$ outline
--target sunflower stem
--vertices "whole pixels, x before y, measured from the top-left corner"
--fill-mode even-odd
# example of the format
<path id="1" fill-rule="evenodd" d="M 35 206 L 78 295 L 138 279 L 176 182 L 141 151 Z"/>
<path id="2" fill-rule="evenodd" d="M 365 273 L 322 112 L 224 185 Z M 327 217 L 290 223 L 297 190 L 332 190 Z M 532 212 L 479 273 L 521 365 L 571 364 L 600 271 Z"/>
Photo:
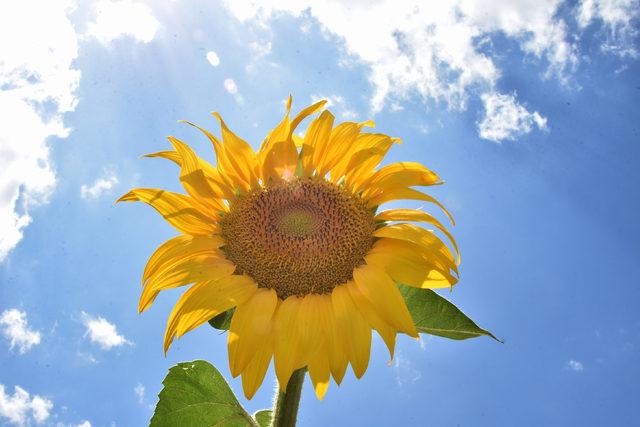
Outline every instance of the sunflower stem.
<path id="1" fill-rule="evenodd" d="M 296 421 L 302 389 L 306 373 L 306 368 L 302 368 L 297 370 L 292 374 L 285 391 L 282 391 L 278 386 L 277 394 L 275 400 L 273 422 L 272 427 L 295 427 Z"/>

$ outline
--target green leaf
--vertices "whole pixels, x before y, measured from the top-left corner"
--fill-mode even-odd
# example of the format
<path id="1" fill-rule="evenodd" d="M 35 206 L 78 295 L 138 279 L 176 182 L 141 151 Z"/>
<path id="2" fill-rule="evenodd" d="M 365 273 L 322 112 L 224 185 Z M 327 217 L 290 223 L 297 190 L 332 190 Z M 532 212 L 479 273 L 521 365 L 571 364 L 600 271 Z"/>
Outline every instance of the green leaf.
<path id="1" fill-rule="evenodd" d="M 216 316 L 207 322 L 213 327 L 220 330 L 224 330 L 224 331 L 228 330 L 230 326 L 231 320 L 235 311 L 235 308 L 233 308 Z"/>
<path id="2" fill-rule="evenodd" d="M 272 425 L 273 419 L 273 411 L 271 410 L 260 410 L 260 411 L 255 412 L 254 417 L 260 427 L 269 427 Z"/>
<path id="3" fill-rule="evenodd" d="M 256 423 L 240 404 L 224 378 L 214 366 L 203 360 L 179 363 L 171 368 L 163 382 L 164 387 L 159 395 L 159 400 L 150 423 L 150 427 L 199 427 L 203 426 L 214 427 L 260 427 Z"/>
<path id="4" fill-rule="evenodd" d="M 451 339 L 460 340 L 482 336 L 488 336 L 500 342 L 492 333 L 480 327 L 453 304 L 430 289 L 422 289 L 403 285 L 399 285 L 400 292 L 404 298 L 418 331 Z"/>

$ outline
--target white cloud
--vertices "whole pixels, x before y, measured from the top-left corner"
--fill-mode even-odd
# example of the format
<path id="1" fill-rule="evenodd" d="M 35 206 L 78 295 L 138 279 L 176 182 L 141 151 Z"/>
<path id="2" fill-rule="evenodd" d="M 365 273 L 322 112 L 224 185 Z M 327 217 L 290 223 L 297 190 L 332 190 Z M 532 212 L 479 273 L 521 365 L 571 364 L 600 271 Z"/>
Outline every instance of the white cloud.
<path id="1" fill-rule="evenodd" d="M 638 35 L 638 31 L 634 26 L 634 21 L 637 21 L 640 16 L 640 0 L 582 0 L 576 10 L 576 18 L 580 27 L 585 28 L 595 22 L 600 22 L 606 31 L 606 40 L 601 47 L 603 51 L 615 54 L 624 57 L 638 58 L 640 54 L 637 49 L 635 40 Z"/>
<path id="2" fill-rule="evenodd" d="M 25 353 L 34 346 L 39 344 L 41 340 L 41 336 L 40 332 L 30 329 L 28 323 L 26 313 L 15 309 L 10 309 L 0 313 L 0 324 L 3 328 L 2 333 L 6 338 L 10 340 L 10 349 L 17 347 L 20 354 L 24 354 Z"/>
<path id="3" fill-rule="evenodd" d="M 373 2 L 350 2 L 309 0 L 297 2 L 238 0 L 226 0 L 225 5 L 238 20 L 258 23 L 258 28 L 267 28 L 266 23 L 278 12 L 286 12 L 294 16 L 315 19 L 326 33 L 341 40 L 347 53 L 352 57 L 368 65 L 373 92 L 370 101 L 373 113 L 416 94 L 424 100 L 443 101 L 450 109 L 464 110 L 470 95 L 495 92 L 501 72 L 491 56 L 482 49 L 482 42 L 498 32 L 516 41 L 524 53 L 548 64 L 545 77 L 555 77 L 564 83 L 568 83 L 568 75 L 574 68 L 577 62 L 576 48 L 567 33 L 567 25 L 557 14 L 561 0 L 534 0 L 479 2 L 471 0 L 452 0 L 437 2 L 380 0 Z"/>
<path id="4" fill-rule="evenodd" d="M 543 130 L 547 130 L 547 119 L 539 114 L 537 111 L 531 112 L 517 102 L 515 94 L 508 95 L 493 92 L 484 94 L 481 97 L 485 107 L 485 116 L 478 126 L 479 134 L 481 138 L 497 142 L 504 140 L 514 140 L 518 137 L 524 134 L 530 133 L 534 127 Z"/>
<path id="5" fill-rule="evenodd" d="M 402 386 L 407 384 L 414 383 L 420 379 L 422 374 L 416 367 L 411 360 L 406 357 L 401 353 L 397 352 L 394 358 L 393 367 L 395 374 L 396 382 L 398 386 Z"/>
<path id="6" fill-rule="evenodd" d="M 311 95 L 312 103 L 322 100 L 327 100 L 326 107 L 335 109 L 335 113 L 339 114 L 343 119 L 350 120 L 357 118 L 358 115 L 356 111 L 351 108 L 348 104 L 346 100 L 343 96 L 335 95 L 321 96 L 323 95 Z"/>
<path id="7" fill-rule="evenodd" d="M 86 328 L 85 336 L 89 335 L 90 341 L 97 344 L 104 350 L 111 350 L 112 348 L 121 346 L 125 344 L 132 344 L 123 336 L 118 334 L 116 326 L 100 316 L 93 316 L 83 311 L 81 314 L 81 319 Z"/>
<path id="8" fill-rule="evenodd" d="M 85 420 L 78 424 L 65 424 L 61 422 L 56 423 L 56 427 L 92 427 L 91 423 L 89 421 Z"/>
<path id="9" fill-rule="evenodd" d="M 56 185 L 56 173 L 51 163 L 49 141 L 51 137 L 65 138 L 70 134 L 63 121 L 64 113 L 75 110 L 78 100 L 76 94 L 82 73 L 71 65 L 78 55 L 79 37 L 68 16 L 75 8 L 76 0 L 22 0 L 3 3 L 0 21 L 0 117 L 10 117 L 12 120 L 4 120 L 0 129 L 0 262 L 4 259 L 23 237 L 24 230 L 32 220 L 30 213 L 34 207 L 47 202 Z M 102 1 L 96 5 L 96 20 L 89 24 L 87 36 L 94 36 L 105 42 L 124 35 L 132 35 L 137 41 L 148 42 L 153 38 L 159 25 L 148 6 L 128 0 L 116 1 Z"/>
<path id="10" fill-rule="evenodd" d="M 128 36 L 132 37 L 138 41 L 145 43 L 152 41 L 160 25 L 159 21 L 155 18 L 149 6 L 143 3 L 129 0 L 100 0 L 95 7 L 95 20 L 89 23 L 87 30 L 87 35 L 93 36 L 103 43 L 107 44 L 118 38 Z"/>
<path id="11" fill-rule="evenodd" d="M 228 78 L 224 80 L 223 85 L 226 91 L 230 94 L 234 95 L 238 93 L 238 89 L 237 85 L 233 79 L 229 78 Z"/>
<path id="12" fill-rule="evenodd" d="M 207 60 L 213 67 L 217 67 L 220 63 L 220 59 L 216 52 L 214 51 L 209 51 L 206 55 Z"/>
<path id="13" fill-rule="evenodd" d="M 53 407 L 53 403 L 49 400 L 38 395 L 31 396 L 28 392 L 19 386 L 15 386 L 13 395 L 10 395 L 5 392 L 4 384 L 0 384 L 0 419 L 4 419 L 7 423 L 18 426 L 26 426 L 30 425 L 32 419 L 37 424 L 41 424 L 49 418 L 50 412 Z"/>
<path id="14" fill-rule="evenodd" d="M 55 173 L 50 160 L 50 148 L 47 140 L 51 137 L 65 138 L 69 132 L 63 124 L 63 113 L 73 111 L 78 101 L 75 94 L 80 78 L 80 72 L 71 67 L 78 53 L 78 37 L 67 15 L 74 3 L 70 0 L 55 0 L 43 2 L 35 0 L 3 3 L 0 22 L 0 116 L 12 120 L 4 120 L 0 129 L 0 262 L 13 249 L 22 238 L 25 227 L 31 222 L 30 212 L 32 208 L 47 201 L 56 184 Z"/>
<path id="15" fill-rule="evenodd" d="M 81 184 L 80 192 L 81 198 L 86 199 L 96 199 L 109 192 L 119 182 L 116 174 L 112 171 L 105 171 L 104 175 L 96 180 L 90 185 Z"/>
<path id="16" fill-rule="evenodd" d="M 145 391 L 145 387 L 140 383 L 138 383 L 134 388 L 134 392 L 137 397 L 139 405 L 143 405 L 144 403 Z"/>
<path id="17" fill-rule="evenodd" d="M 571 359 L 566 363 L 567 368 L 575 372 L 580 372 L 584 371 L 584 366 L 581 362 Z"/>

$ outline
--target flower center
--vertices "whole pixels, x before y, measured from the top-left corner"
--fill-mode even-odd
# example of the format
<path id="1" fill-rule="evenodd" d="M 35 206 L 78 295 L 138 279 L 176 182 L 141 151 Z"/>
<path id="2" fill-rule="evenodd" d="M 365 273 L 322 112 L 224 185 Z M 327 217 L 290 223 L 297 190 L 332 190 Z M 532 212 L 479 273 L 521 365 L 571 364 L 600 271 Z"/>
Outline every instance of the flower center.
<path id="1" fill-rule="evenodd" d="M 302 296 L 312 293 L 322 294 L 331 292 L 334 287 L 352 279 L 353 270 L 364 262 L 363 258 L 371 248 L 375 223 L 372 210 L 368 208 L 361 198 L 336 185 L 317 178 L 299 178 L 266 187 L 240 196 L 231 204 L 229 212 L 220 221 L 222 235 L 225 240 L 224 250 L 228 258 L 236 264 L 238 273 L 244 273 L 253 277 L 260 287 L 275 289 L 280 298 L 284 299 L 292 295 Z"/>

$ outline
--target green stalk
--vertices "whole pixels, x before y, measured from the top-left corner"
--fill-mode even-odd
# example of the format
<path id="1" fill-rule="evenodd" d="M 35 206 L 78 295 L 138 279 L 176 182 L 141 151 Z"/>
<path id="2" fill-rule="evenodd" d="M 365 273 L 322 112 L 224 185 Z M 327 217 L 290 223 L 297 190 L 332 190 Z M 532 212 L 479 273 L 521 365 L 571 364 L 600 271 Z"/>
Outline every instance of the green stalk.
<path id="1" fill-rule="evenodd" d="M 274 408 L 273 422 L 272 427 L 295 427 L 301 394 L 302 389 L 306 373 L 306 368 L 300 368 L 293 373 L 284 392 L 278 387 Z"/>

